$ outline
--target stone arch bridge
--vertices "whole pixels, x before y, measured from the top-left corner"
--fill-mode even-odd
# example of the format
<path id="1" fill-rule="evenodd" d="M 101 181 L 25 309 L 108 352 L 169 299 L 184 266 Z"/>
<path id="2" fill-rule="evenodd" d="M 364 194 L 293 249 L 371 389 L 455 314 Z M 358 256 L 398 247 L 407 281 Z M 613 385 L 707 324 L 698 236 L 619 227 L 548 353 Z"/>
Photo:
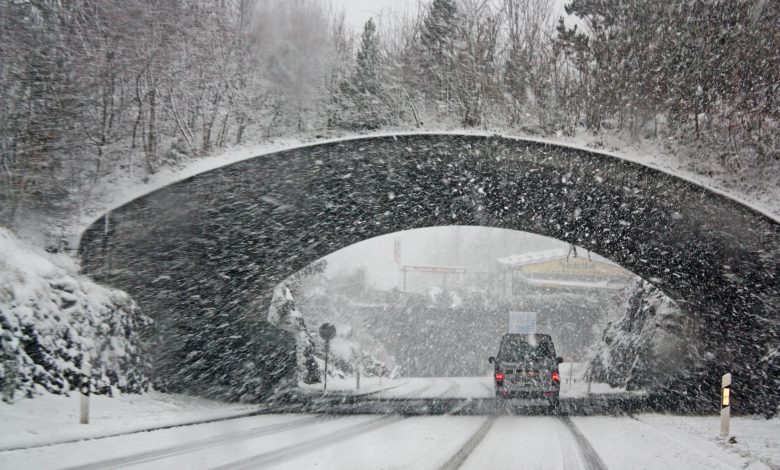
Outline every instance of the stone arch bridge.
<path id="1" fill-rule="evenodd" d="M 306 265 L 341 248 L 372 237 L 408 229 L 448 225 L 478 225 L 531 232 L 585 247 L 615 262 L 659 287 L 701 325 L 697 340 L 707 346 L 707 363 L 692 365 L 714 382 L 722 370 L 756 378 L 744 386 L 762 395 L 777 377 L 778 358 L 766 357 L 778 345 L 780 306 L 780 223 L 725 196 L 656 169 L 592 151 L 497 136 L 412 134 L 361 138 L 319 144 L 262 155 L 188 178 L 136 199 L 96 221 L 82 236 L 80 250 L 85 271 L 99 280 L 129 292 L 138 302 L 141 311 L 155 319 L 161 340 L 155 350 L 155 369 L 172 388 L 208 393 L 248 384 L 247 364 L 265 363 L 251 375 L 257 387 L 267 388 L 286 372 L 276 366 L 290 349 L 289 339 L 262 321 L 274 286 Z M 682 379 L 682 384 L 693 391 L 701 385 Z"/>

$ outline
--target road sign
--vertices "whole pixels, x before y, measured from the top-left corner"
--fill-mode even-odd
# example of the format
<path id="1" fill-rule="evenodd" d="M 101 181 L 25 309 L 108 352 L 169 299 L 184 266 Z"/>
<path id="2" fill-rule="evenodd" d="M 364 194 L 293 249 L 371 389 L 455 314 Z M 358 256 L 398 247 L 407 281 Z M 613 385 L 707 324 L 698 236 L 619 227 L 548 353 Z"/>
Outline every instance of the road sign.
<path id="1" fill-rule="evenodd" d="M 514 334 L 532 334 L 536 333 L 537 325 L 537 312 L 509 312 L 509 319 L 508 332 Z"/>
<path id="2" fill-rule="evenodd" d="M 335 337 L 336 331 L 335 326 L 329 323 L 323 323 L 319 329 L 319 333 L 322 339 L 328 341 Z"/>
<path id="3" fill-rule="evenodd" d="M 327 373 L 328 369 L 329 347 L 329 343 L 331 339 L 335 337 L 336 333 L 336 327 L 329 323 L 323 323 L 319 329 L 319 333 L 321 337 L 325 340 L 325 356 L 324 379 L 324 390 L 327 390 Z"/>

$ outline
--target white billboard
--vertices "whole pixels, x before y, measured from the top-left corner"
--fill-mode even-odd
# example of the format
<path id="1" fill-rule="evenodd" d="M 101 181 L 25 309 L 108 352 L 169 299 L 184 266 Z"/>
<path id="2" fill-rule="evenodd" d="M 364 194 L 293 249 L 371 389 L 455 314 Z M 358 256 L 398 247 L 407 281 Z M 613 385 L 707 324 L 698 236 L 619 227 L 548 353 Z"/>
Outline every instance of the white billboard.
<path id="1" fill-rule="evenodd" d="M 508 332 L 512 334 L 535 334 L 537 327 L 537 312 L 518 312 L 514 311 L 509 313 L 509 319 Z"/>

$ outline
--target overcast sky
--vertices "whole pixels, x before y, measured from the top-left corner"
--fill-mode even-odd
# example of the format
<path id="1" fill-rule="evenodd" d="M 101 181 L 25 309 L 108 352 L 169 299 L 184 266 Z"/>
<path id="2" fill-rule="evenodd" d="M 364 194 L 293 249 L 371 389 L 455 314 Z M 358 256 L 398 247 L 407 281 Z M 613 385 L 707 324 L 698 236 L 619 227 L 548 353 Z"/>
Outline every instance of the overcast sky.
<path id="1" fill-rule="evenodd" d="M 417 11 L 420 4 L 424 5 L 428 5 L 431 0 L 333 0 L 336 7 L 345 11 L 347 21 L 351 24 L 355 32 L 359 33 L 368 19 L 373 18 L 378 21 L 382 13 L 386 13 L 391 10 L 397 12 L 402 12 L 406 11 L 411 13 Z M 551 0 L 553 4 L 553 21 L 557 22 L 558 17 L 565 14 L 564 5 L 572 0 Z M 567 24 L 571 21 L 567 20 Z"/>
<path id="2" fill-rule="evenodd" d="M 379 19 L 383 11 L 386 12 L 390 10 L 395 11 L 416 11 L 420 0 L 333 0 L 336 6 L 345 10 L 347 21 L 351 24 L 356 32 L 361 31 L 366 21 L 370 18 Z"/>

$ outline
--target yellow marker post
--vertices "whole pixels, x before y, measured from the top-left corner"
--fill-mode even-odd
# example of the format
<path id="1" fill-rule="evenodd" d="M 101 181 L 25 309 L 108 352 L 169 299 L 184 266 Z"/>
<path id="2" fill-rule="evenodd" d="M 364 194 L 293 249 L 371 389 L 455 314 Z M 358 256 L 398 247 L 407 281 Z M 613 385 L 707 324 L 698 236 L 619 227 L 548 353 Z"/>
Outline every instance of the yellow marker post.
<path id="1" fill-rule="evenodd" d="M 730 419 L 731 384 L 732 380 L 731 373 L 728 373 L 722 376 L 721 401 L 721 418 L 720 437 L 728 437 L 729 433 Z"/>

